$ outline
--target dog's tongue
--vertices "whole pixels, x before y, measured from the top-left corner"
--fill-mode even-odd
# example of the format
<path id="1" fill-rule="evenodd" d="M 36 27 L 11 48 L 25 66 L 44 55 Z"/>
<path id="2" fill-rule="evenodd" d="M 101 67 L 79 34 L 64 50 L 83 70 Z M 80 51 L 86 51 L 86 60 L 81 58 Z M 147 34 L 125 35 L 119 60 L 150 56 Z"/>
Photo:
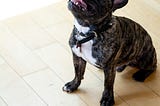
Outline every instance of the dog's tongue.
<path id="1" fill-rule="evenodd" d="M 71 0 L 73 3 L 79 5 L 85 9 L 87 9 L 87 4 L 82 0 Z"/>

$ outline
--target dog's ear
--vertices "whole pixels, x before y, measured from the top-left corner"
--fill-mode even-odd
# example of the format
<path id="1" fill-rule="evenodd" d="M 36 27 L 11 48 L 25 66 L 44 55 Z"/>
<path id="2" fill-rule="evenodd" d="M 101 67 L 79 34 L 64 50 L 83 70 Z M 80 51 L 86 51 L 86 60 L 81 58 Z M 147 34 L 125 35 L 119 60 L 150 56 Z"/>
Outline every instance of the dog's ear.
<path id="1" fill-rule="evenodd" d="M 128 0 L 112 0 L 113 2 L 113 11 L 115 11 L 117 9 L 124 7 L 128 2 Z"/>

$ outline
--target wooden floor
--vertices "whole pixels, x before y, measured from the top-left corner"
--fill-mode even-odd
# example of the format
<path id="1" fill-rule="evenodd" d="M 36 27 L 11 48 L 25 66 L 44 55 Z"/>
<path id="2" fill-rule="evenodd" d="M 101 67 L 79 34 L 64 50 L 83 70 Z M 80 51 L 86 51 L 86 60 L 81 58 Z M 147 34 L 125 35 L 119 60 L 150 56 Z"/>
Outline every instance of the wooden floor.
<path id="1" fill-rule="evenodd" d="M 66 0 L 63 1 L 32 12 L 1 21 L 0 22 L 0 106 L 98 106 L 101 96 L 103 89 L 103 72 L 97 69 L 90 65 L 88 65 L 86 70 L 85 77 L 78 91 L 72 94 L 68 94 L 62 91 L 62 86 L 68 81 L 72 80 L 74 74 L 72 62 L 71 52 L 68 46 L 68 40 L 71 30 L 73 26 L 73 17 L 69 12 L 66 7 Z M 128 67 L 123 73 L 117 73 L 115 84 L 115 98 L 116 106 L 158 106 L 160 103 L 160 35 L 160 0 L 129 0 L 129 4 L 124 8 L 115 12 L 114 14 L 128 17 L 136 21 L 146 28 L 151 35 L 154 44 L 157 51 L 158 59 L 158 66 L 157 71 L 148 78 L 144 83 L 140 83 L 132 80 L 131 76 L 137 70 Z"/>

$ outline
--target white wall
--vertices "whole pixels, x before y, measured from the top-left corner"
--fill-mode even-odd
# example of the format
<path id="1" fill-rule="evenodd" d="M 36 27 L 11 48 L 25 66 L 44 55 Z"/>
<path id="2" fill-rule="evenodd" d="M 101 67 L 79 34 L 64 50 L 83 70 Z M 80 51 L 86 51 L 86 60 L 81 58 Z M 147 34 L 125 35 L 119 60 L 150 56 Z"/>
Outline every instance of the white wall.
<path id="1" fill-rule="evenodd" d="M 34 9 L 40 8 L 45 6 L 49 5 L 58 1 L 61 1 L 59 0 L 0 0 L 0 20 L 11 17 L 11 16 L 15 16 L 15 15 L 30 11 Z"/>

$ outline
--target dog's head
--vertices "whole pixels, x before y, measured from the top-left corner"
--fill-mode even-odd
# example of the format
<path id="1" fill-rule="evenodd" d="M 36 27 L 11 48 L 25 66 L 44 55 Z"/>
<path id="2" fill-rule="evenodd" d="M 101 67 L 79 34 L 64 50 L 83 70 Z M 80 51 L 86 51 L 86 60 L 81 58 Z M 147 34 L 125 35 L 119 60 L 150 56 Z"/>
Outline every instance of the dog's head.
<path id="1" fill-rule="evenodd" d="M 99 23 L 102 20 L 107 17 L 107 18 L 111 18 L 112 12 L 116 10 L 117 9 L 121 8 L 127 4 L 128 2 L 128 0 L 69 0 L 68 5 L 69 10 L 70 10 L 77 20 L 79 20 L 89 24 Z"/>

